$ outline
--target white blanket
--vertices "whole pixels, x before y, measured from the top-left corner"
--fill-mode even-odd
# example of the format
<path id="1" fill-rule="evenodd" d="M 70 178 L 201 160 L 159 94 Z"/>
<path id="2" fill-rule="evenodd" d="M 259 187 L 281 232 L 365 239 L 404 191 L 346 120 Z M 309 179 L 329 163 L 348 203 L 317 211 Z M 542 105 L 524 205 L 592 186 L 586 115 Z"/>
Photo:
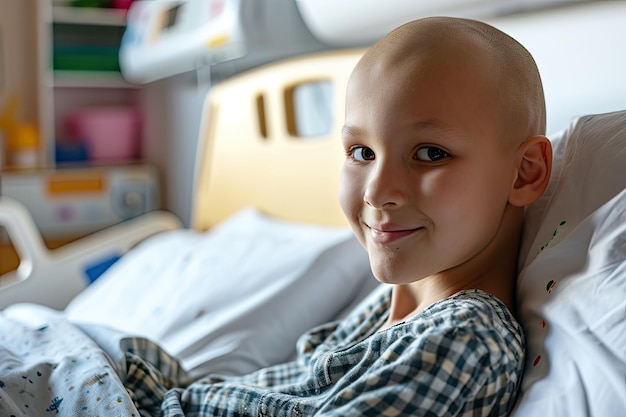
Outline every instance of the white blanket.
<path id="1" fill-rule="evenodd" d="M 102 349 L 86 334 L 55 311 L 45 307 L 29 304 L 20 304 L 9 308 L 0 314 L 0 416 L 43 416 L 58 415 L 69 416 L 90 415 L 111 416 L 115 415 L 140 416 L 119 377 L 110 355 Z"/>

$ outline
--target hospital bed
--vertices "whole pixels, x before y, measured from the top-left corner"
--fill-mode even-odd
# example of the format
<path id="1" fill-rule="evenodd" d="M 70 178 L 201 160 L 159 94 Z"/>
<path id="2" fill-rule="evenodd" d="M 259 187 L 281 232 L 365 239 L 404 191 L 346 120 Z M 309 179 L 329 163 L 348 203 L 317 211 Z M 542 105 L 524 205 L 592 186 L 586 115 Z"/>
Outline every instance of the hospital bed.
<path id="1" fill-rule="evenodd" d="M 168 213 L 153 213 L 88 237 L 56 252 L 45 252 L 26 212 L 16 202 L 0 199 L 0 217 L 24 259 L 14 276 L 0 278 L 1 318 L 41 326 L 43 316 L 83 324 L 105 324 L 126 333 L 137 333 L 159 342 L 197 376 L 211 371 L 237 374 L 290 358 L 296 337 L 314 325 L 341 316 L 356 301 L 379 285 L 371 276 L 366 255 L 350 234 L 337 203 L 338 175 L 344 156 L 339 140 L 347 78 L 362 51 L 357 49 L 304 56 L 270 64 L 224 81 L 211 90 L 205 102 L 198 159 L 192 227 L 184 230 Z M 550 137 L 555 149 L 553 174 L 546 194 L 527 211 L 519 266 L 518 311 L 528 339 L 526 370 L 514 416 L 626 416 L 626 111 L 605 114 L 581 116 Z M 86 267 L 128 252 L 84 289 Z M 301 126 L 302 109 L 321 115 L 314 127 Z M 28 301 L 65 310 L 57 314 Z M 33 289 L 43 287 L 44 299 Z M 88 247 L 92 254 L 78 253 Z"/>

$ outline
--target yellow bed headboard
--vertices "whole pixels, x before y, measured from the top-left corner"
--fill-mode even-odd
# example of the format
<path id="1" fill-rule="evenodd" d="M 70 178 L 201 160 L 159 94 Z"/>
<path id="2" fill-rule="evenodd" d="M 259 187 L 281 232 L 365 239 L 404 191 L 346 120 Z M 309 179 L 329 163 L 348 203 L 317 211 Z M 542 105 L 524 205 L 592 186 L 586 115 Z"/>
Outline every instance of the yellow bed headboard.
<path id="1" fill-rule="evenodd" d="M 247 72 L 222 82 L 211 89 L 204 104 L 197 163 L 191 228 L 204 231 L 243 207 L 253 206 L 270 215 L 284 219 L 330 225 L 346 225 L 345 220 L 339 206 L 337 197 L 340 169 L 345 157 L 340 140 L 340 131 L 343 124 L 346 85 L 352 69 L 364 50 L 348 50 L 322 53 L 295 58 L 270 64 Z M 332 120 L 325 134 L 302 137 L 299 122 L 301 116 L 297 94 L 299 87 L 312 83 L 330 83 L 332 92 L 323 104 L 332 112 Z"/>

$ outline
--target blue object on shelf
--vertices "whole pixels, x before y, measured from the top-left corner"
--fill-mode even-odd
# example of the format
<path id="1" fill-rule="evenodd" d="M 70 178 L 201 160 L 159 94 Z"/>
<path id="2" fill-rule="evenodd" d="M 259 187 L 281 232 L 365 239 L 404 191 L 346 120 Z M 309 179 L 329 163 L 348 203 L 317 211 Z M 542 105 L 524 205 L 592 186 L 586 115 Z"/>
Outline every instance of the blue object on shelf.
<path id="1" fill-rule="evenodd" d="M 88 151 L 86 145 L 78 143 L 74 144 L 63 144 L 57 143 L 55 146 L 55 160 L 57 163 L 76 162 L 83 162 L 88 161 Z"/>

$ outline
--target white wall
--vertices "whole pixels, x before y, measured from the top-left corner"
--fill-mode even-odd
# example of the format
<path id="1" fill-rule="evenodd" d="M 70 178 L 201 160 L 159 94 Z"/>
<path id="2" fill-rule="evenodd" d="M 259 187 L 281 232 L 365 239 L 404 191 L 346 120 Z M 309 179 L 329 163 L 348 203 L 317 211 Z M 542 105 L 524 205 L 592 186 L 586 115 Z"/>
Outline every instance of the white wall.
<path id="1" fill-rule="evenodd" d="M 626 1 L 588 2 L 581 5 L 510 17 L 487 20 L 492 24 L 514 37 L 524 45 L 535 58 L 543 80 L 548 116 L 547 132 L 551 133 L 566 127 L 573 118 L 584 114 L 606 112 L 626 109 Z"/>

